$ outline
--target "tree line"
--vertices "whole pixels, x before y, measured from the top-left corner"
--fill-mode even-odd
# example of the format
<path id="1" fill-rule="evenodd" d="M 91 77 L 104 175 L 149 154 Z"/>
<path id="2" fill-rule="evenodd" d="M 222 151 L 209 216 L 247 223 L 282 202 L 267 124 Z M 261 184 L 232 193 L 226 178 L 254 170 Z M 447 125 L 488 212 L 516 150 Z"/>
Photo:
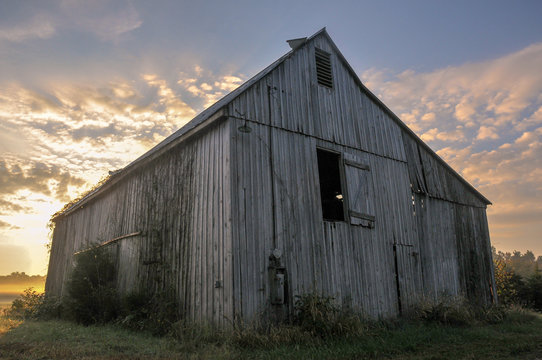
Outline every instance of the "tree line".
<path id="1" fill-rule="evenodd" d="M 492 246 L 492 251 L 494 266 L 497 295 L 500 303 L 506 305 L 518 305 L 531 307 L 542 312 L 542 256 L 536 257 L 533 252 L 528 250 L 524 254 L 519 251 L 507 252 L 498 251 Z"/>
<path id="2" fill-rule="evenodd" d="M 13 272 L 8 275 L 0 275 L 0 284 L 33 284 L 41 282 L 45 282 L 45 276 L 37 275 L 28 275 L 24 272 Z"/>

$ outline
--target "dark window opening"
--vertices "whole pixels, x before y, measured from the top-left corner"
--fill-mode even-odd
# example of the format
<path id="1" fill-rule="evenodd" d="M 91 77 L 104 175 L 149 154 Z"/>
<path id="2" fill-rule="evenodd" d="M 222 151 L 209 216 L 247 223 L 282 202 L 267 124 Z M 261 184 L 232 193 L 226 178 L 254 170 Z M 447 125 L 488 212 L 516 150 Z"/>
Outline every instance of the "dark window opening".
<path id="1" fill-rule="evenodd" d="M 333 83 L 331 63 L 331 54 L 317 48 L 315 48 L 315 58 L 316 66 L 317 80 L 318 84 L 330 88 L 332 88 Z"/>
<path id="2" fill-rule="evenodd" d="M 343 203 L 344 199 L 341 183 L 340 166 L 340 155 L 332 152 L 319 149 L 317 149 L 318 166 L 320 186 L 321 199 L 323 216 L 324 220 L 337 221 L 344 221 L 344 207 Z"/>

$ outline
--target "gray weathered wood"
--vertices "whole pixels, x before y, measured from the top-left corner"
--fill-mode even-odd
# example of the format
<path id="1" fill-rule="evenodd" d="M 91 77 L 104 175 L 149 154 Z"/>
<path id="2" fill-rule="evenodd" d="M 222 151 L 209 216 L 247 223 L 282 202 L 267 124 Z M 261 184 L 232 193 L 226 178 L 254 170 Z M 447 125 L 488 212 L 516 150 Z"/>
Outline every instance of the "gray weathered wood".
<path id="1" fill-rule="evenodd" d="M 239 319 L 252 320 L 263 315 L 293 315 L 295 296 L 312 291 L 335 297 L 339 303 L 375 318 L 395 316 L 413 306 L 422 296 L 437 299 L 444 294 L 463 295 L 474 301 L 486 304 L 492 301 L 491 288 L 494 284 L 489 237 L 485 208 L 490 203 L 431 150 L 362 84 L 325 31 L 320 31 L 204 112 L 186 126 L 118 173 L 102 186 L 55 218 L 55 227 L 46 289 L 48 293 L 61 295 L 74 261 L 73 254 L 110 239 L 116 240 L 103 244 L 116 255 L 119 291 L 123 293 L 143 289 L 175 292 L 183 317 L 227 327 Z M 316 148 L 340 152 L 346 220 L 332 222 L 323 220 Z M 283 306 L 272 305 L 269 275 L 270 255 L 278 249 L 286 277 L 286 300 Z M 331 54 L 333 85 L 332 89 L 317 84 L 314 57 L 316 47 Z"/>

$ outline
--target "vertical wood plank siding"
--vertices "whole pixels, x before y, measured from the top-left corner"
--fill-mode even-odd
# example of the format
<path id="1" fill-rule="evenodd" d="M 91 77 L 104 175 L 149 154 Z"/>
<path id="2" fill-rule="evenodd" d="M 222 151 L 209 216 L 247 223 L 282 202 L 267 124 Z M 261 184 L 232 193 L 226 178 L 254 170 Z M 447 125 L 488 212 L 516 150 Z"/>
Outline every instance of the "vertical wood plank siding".
<path id="1" fill-rule="evenodd" d="M 231 102 L 227 112 L 236 118 L 232 128 L 232 173 L 234 177 L 232 192 L 234 260 L 234 296 L 236 317 L 251 318 L 271 307 L 267 274 L 268 258 L 274 248 L 282 250 L 287 273 L 290 312 L 296 295 L 313 290 L 320 291 L 371 316 L 393 316 L 399 313 L 399 293 L 403 310 L 413 305 L 424 293 L 436 298 L 444 293 L 463 294 L 470 274 L 487 274 L 491 263 L 483 251 L 479 264 L 472 265 L 473 254 L 490 241 L 487 233 L 478 228 L 474 220 L 456 225 L 458 206 L 477 214 L 485 214 L 485 204 L 451 173 L 439 163 L 358 87 L 348 71 L 338 59 L 325 37 L 317 37 L 310 44 L 295 52 L 273 71 Z M 316 146 L 363 158 L 370 166 L 368 186 L 375 217 L 375 229 L 351 225 L 347 222 L 328 222 L 322 220 L 316 152 Z M 333 90 L 315 83 L 314 47 L 332 53 Z M 428 194 L 424 209 L 420 208 L 419 198 L 413 202 L 413 193 Z M 246 123 L 253 131 L 245 134 L 236 129 Z M 474 237 L 474 228 L 479 230 L 481 238 Z M 477 285 L 482 285 L 485 279 L 479 279 Z"/>
<path id="2" fill-rule="evenodd" d="M 229 166 L 230 158 L 229 123 L 222 122 L 200 136 L 178 146 L 83 207 L 56 222 L 47 281 L 47 292 L 61 296 L 65 290 L 64 285 L 73 263 L 73 253 L 88 248 L 93 245 L 125 234 L 142 231 L 140 236 L 129 237 L 108 245 L 117 256 L 118 288 L 123 293 L 140 289 L 151 289 L 155 291 L 174 291 L 181 305 L 183 314 L 190 319 L 213 322 L 220 325 L 232 318 L 232 264 L 230 206 L 230 183 Z"/>
<path id="3" fill-rule="evenodd" d="M 490 285 L 494 284 L 484 201 L 429 152 L 359 85 L 325 33 L 321 33 L 234 95 L 216 106 L 227 118 L 203 133 L 182 143 L 120 182 L 81 209 L 57 220 L 46 290 L 60 295 L 72 262 L 72 254 L 97 242 L 140 230 L 143 234 L 116 242 L 120 289 L 126 292 L 139 286 L 159 290 L 173 287 L 181 302 L 183 313 L 190 319 L 210 322 L 223 326 L 230 320 L 251 319 L 276 310 L 292 314 L 295 295 L 313 291 L 336 297 L 337 301 L 374 318 L 394 316 L 409 308 L 423 296 L 440 297 L 443 293 L 462 294 L 486 304 L 491 301 Z M 341 153 L 341 159 L 362 163 L 361 170 L 343 170 L 345 204 L 357 204 L 355 212 L 364 219 L 331 222 L 323 221 L 316 147 Z M 275 248 L 282 252 L 281 261 L 286 270 L 286 302 L 284 306 L 270 305 L 269 257 Z M 314 59 L 315 47 L 331 54 L 333 88 L 317 85 Z M 353 193 L 366 195 L 366 199 L 348 202 Z"/>

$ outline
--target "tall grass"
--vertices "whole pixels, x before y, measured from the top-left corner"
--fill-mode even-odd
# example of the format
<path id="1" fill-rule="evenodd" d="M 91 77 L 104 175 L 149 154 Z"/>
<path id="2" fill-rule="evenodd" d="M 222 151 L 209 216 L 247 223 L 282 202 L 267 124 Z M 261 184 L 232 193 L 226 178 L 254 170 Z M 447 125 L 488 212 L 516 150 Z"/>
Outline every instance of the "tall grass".
<path id="1" fill-rule="evenodd" d="M 506 321 L 527 322 L 533 320 L 537 315 L 535 311 L 516 305 L 507 306 L 503 305 L 492 305 L 486 306 L 474 305 L 461 296 L 449 296 L 443 295 L 437 300 L 430 298 L 421 298 L 413 308 L 406 314 L 405 318 L 412 321 L 422 321 L 454 326 L 471 326 L 485 324 L 495 324 L 502 323 Z"/>
<path id="2" fill-rule="evenodd" d="M 333 298 L 314 293 L 298 296 L 295 306 L 295 318 L 291 323 L 273 324 L 266 322 L 236 322 L 231 329 L 219 329 L 209 324 L 197 324 L 183 320 L 170 324 L 167 332 L 156 338 L 151 330 L 146 332 L 127 330 L 125 313 L 115 322 L 82 327 L 71 322 L 55 320 L 21 320 L 4 316 L 0 317 L 0 352 L 6 359 L 81 358 L 125 359 L 132 358 L 182 358 L 220 359 L 239 358 L 272 359 L 295 359 L 316 358 L 320 359 L 391 358 L 433 358 L 437 359 L 458 358 L 505 359 L 527 354 L 532 358 L 542 354 L 542 316 L 522 308 L 489 307 L 477 309 L 460 298 L 447 298 L 436 301 L 423 300 L 409 317 L 391 321 L 370 320 L 338 305 Z M 149 316 L 146 312 L 152 299 L 136 296 L 133 300 L 129 329 L 140 329 L 139 321 L 146 323 Z M 29 307 L 36 307 L 32 292 L 22 303 Z M 25 310 L 21 314 L 35 319 L 39 313 Z"/>

